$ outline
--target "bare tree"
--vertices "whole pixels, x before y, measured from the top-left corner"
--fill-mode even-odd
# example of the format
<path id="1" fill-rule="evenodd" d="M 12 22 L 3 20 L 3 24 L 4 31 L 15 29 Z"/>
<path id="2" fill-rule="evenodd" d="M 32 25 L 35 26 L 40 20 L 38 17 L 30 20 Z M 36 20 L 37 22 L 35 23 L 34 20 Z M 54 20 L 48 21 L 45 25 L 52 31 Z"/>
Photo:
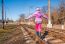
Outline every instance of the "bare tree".
<path id="1" fill-rule="evenodd" d="M 59 19 L 58 19 L 60 23 L 60 24 L 64 24 L 65 18 L 65 0 L 61 0 L 60 4 L 59 13 Z"/>
<path id="2" fill-rule="evenodd" d="M 48 9 L 48 6 L 43 6 L 42 8 L 42 12 L 45 13 L 47 13 Z"/>
<path id="3" fill-rule="evenodd" d="M 58 12 L 56 8 L 54 8 L 54 9 L 51 16 L 52 20 L 53 25 L 54 24 L 57 24 L 58 22 L 57 23 L 58 19 Z"/>
<path id="4" fill-rule="evenodd" d="M 20 25 L 22 21 L 23 23 L 25 20 L 25 14 L 20 14 L 19 23 Z"/>

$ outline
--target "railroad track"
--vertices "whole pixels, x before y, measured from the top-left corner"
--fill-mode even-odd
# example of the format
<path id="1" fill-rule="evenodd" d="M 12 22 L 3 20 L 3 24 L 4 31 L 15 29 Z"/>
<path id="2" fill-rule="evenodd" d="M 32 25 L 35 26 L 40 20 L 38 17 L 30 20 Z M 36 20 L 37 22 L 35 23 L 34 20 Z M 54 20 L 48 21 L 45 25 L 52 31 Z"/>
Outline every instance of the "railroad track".
<path id="1" fill-rule="evenodd" d="M 41 40 L 40 38 L 35 35 L 35 32 L 33 31 L 34 28 L 32 29 L 28 25 L 22 25 L 22 28 L 21 29 L 25 30 L 23 31 L 23 33 L 24 33 L 24 31 L 27 33 L 27 35 L 24 34 L 25 37 L 23 37 L 27 39 L 27 37 L 30 37 L 31 38 L 31 36 L 34 42 L 36 42 L 36 40 L 35 40 L 37 37 L 39 43 L 38 44 L 65 44 L 65 41 L 64 40 L 62 40 L 62 38 L 61 39 L 59 38 L 58 37 L 61 37 L 61 35 L 63 35 L 62 37 L 64 37 L 65 40 L 65 37 L 64 36 L 65 36 L 64 32 L 62 32 L 62 31 L 60 32 L 60 31 L 54 31 L 54 30 L 51 30 L 49 31 L 49 35 L 46 36 L 46 38 L 44 40 Z M 56 35 L 53 35 L 54 32 Z M 50 34 L 50 33 L 52 33 Z M 55 37 L 55 36 L 57 36 Z M 44 41 L 44 40 L 46 40 Z M 51 34 L 52 34 L 52 35 Z M 56 37 L 57 37 L 57 38 Z M 26 41 L 27 41 L 27 40 Z"/>
<path id="2" fill-rule="evenodd" d="M 35 32 L 30 28 L 27 25 L 22 25 L 21 30 L 23 30 L 23 33 L 25 38 L 28 38 L 28 37 L 32 39 L 32 41 L 30 40 L 29 41 L 33 42 L 33 44 L 36 44 L 37 43 L 37 44 L 47 44 L 44 40 L 42 40 L 35 34 Z M 24 32 L 26 32 L 25 34 Z M 31 44 L 30 42 L 29 44 Z M 26 33 L 27 33 L 27 34 Z"/>
<path id="3" fill-rule="evenodd" d="M 39 37 L 35 34 L 35 31 L 33 26 L 27 25 L 26 24 L 22 24 L 22 25 L 18 26 L 18 30 L 13 34 L 13 36 L 9 38 L 9 40 L 7 40 L 7 43 L 4 43 L 4 44 L 65 44 L 65 34 L 64 33 L 65 33 L 65 31 L 64 30 L 61 30 L 61 31 L 60 30 L 54 30 L 54 29 L 51 29 L 49 30 L 49 34 L 45 37 L 45 39 L 43 40 L 40 39 Z M 18 31 L 18 30 L 20 30 Z"/>

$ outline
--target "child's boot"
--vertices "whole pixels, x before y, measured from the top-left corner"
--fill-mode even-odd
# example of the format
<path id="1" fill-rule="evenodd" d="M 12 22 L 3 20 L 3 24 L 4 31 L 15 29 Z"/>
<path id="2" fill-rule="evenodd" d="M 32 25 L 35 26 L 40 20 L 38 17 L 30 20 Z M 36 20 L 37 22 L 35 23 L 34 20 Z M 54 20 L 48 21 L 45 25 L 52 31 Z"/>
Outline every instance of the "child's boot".
<path id="1" fill-rule="evenodd" d="M 41 36 L 42 41 L 46 36 L 47 34 L 48 36 L 48 31 L 45 31 L 44 35 Z"/>

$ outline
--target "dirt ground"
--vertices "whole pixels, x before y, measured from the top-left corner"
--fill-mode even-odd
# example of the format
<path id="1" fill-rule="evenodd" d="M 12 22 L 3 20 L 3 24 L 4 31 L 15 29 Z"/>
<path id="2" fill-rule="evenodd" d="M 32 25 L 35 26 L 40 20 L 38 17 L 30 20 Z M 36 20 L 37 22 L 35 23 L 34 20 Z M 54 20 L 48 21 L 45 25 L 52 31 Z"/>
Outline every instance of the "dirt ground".
<path id="1" fill-rule="evenodd" d="M 15 28 L 17 29 L 14 31 L 9 35 L 8 35 L 6 40 L 4 40 L 3 44 L 36 44 L 34 40 L 24 31 L 23 32 L 21 27 L 17 27 L 19 28 Z M 48 34 L 45 38 L 44 40 L 49 44 L 65 44 L 65 30 L 59 29 L 52 29 L 54 28 L 50 29 Z M 34 30 L 34 26 L 29 25 L 25 25 L 29 28 L 33 30 L 29 30 L 31 31 Z M 43 34 L 45 31 L 46 30 L 43 30 Z M 43 29 L 44 29 L 44 28 L 43 27 Z"/>

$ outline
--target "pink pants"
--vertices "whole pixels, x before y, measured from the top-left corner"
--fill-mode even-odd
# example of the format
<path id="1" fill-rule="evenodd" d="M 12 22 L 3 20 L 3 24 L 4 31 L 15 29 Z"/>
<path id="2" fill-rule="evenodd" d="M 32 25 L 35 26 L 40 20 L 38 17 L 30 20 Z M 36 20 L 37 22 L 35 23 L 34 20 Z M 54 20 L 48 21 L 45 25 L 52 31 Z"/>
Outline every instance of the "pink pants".
<path id="1" fill-rule="evenodd" d="M 42 23 L 36 23 L 35 27 L 36 31 L 37 32 L 41 32 L 42 28 Z"/>

